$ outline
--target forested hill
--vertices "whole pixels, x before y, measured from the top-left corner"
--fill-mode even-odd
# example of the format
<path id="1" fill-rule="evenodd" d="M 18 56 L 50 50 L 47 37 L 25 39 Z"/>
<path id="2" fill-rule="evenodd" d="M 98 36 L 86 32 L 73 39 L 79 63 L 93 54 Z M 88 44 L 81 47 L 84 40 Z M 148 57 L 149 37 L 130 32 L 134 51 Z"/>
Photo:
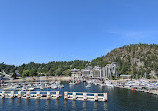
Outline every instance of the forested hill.
<path id="1" fill-rule="evenodd" d="M 115 49 L 110 52 L 105 56 L 100 57 L 96 59 L 92 60 L 91 64 L 94 65 L 98 65 L 103 66 L 107 63 L 116 62 L 119 64 L 119 74 L 133 74 L 131 75 L 136 76 L 136 74 L 143 76 L 146 72 L 148 78 L 150 73 L 151 74 L 158 73 L 158 45 L 154 44 L 149 45 L 147 44 L 137 44 L 135 45 L 128 45 L 118 48 Z"/>
<path id="2" fill-rule="evenodd" d="M 76 68 L 81 69 L 88 67 L 90 62 L 88 61 L 75 60 L 76 61 L 60 61 L 56 62 L 58 61 L 53 61 L 46 64 L 44 63 L 41 64 L 32 62 L 18 66 L 11 65 L 7 65 L 3 63 L 0 64 L 0 72 L 1 72 L 5 71 L 7 74 L 17 72 L 21 74 L 22 74 L 23 77 L 30 76 L 47 75 L 47 76 L 50 75 L 54 75 L 58 76 L 62 75 L 69 76 L 70 74 L 70 69 Z"/>

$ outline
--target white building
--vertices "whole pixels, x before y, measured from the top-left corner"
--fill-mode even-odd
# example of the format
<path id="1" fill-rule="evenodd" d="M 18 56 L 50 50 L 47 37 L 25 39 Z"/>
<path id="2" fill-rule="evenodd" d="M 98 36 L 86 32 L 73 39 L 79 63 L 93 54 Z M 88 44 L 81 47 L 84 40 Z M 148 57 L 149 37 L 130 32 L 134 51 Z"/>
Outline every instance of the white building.
<path id="1" fill-rule="evenodd" d="M 119 75 L 118 70 L 118 64 L 116 62 L 112 62 L 114 63 L 108 64 L 104 67 L 102 68 L 98 66 L 94 66 L 96 67 L 89 69 L 91 68 L 83 69 L 82 70 L 81 73 L 82 71 L 82 76 L 86 77 L 99 78 L 110 78 L 110 79 L 114 78 L 118 78 Z"/>

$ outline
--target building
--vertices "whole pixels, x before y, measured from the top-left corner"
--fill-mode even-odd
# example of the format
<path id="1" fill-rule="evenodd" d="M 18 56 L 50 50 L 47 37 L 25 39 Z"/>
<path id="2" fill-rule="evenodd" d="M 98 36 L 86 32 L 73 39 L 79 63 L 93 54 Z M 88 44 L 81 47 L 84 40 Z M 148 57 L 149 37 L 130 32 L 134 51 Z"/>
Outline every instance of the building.
<path id="1" fill-rule="evenodd" d="M 96 65 L 93 69 L 92 79 L 93 78 L 101 78 L 101 67 L 97 66 Z"/>
<path id="2" fill-rule="evenodd" d="M 74 69 L 76 68 L 72 69 L 71 70 L 71 76 L 74 77 L 81 77 L 81 70 L 79 69 Z"/>
<path id="3" fill-rule="evenodd" d="M 116 80 L 119 76 L 118 68 L 118 64 L 116 62 L 112 62 L 114 63 L 108 64 L 104 67 L 102 69 L 102 74 L 103 72 L 102 76 L 106 78 L 111 78 L 109 79 L 116 78 Z"/>
<path id="4" fill-rule="evenodd" d="M 93 67 L 89 66 L 88 68 L 84 69 L 81 70 L 82 76 L 83 77 L 92 77 L 93 71 Z"/>
<path id="5" fill-rule="evenodd" d="M 130 75 L 120 75 L 121 79 L 132 79 L 132 76 Z"/>
<path id="6" fill-rule="evenodd" d="M 82 69 L 82 70 L 81 73 L 82 71 L 82 76 L 85 77 L 100 78 L 110 78 L 108 79 L 116 78 L 117 79 L 119 75 L 118 70 L 118 64 L 116 62 L 112 62 L 114 63 L 108 64 L 104 67 L 102 68 L 98 66 L 96 66 L 93 68 L 94 67 L 89 67 L 86 69 Z"/>

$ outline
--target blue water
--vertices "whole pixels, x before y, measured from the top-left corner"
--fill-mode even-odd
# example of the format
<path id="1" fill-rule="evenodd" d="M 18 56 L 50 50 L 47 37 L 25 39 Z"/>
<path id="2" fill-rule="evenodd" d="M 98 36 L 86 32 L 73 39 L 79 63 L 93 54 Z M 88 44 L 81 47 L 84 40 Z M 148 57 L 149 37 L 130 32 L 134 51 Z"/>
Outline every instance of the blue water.
<path id="1" fill-rule="evenodd" d="M 12 99 L 0 99 L 0 111 L 50 111 L 54 110 L 65 111 L 98 111 L 96 110 L 101 111 L 103 110 L 108 111 L 158 111 L 158 106 L 157 104 L 158 100 L 158 96 L 144 93 L 142 92 L 131 92 L 130 90 L 117 88 L 111 89 L 110 89 L 106 87 L 101 87 L 97 85 L 92 85 L 92 87 L 91 88 L 87 88 L 85 87 L 86 83 L 81 83 L 77 85 L 71 86 L 67 85 L 69 84 L 65 82 L 63 83 L 65 87 L 62 89 L 58 89 L 62 95 L 64 91 L 70 91 L 89 92 L 97 92 L 99 93 L 104 92 L 108 92 L 108 102 L 102 102 L 84 101 L 80 101 L 64 100 L 64 98 L 62 97 L 58 99 L 52 99 L 48 100 L 44 99 L 20 99 L 16 98 Z"/>

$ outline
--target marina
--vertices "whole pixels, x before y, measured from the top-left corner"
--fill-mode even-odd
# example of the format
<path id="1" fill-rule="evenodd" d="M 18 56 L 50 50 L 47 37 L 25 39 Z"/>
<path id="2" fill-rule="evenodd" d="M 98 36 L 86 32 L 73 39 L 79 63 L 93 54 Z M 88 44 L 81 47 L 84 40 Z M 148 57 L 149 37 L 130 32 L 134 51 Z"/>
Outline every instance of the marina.
<path id="1" fill-rule="evenodd" d="M 115 110 L 120 111 L 125 110 L 132 111 L 137 110 L 150 111 L 152 108 L 152 111 L 157 111 L 157 107 L 158 108 L 156 104 L 158 100 L 158 96 L 142 92 L 132 91 L 124 88 L 110 87 L 105 86 L 101 87 L 100 85 L 91 84 L 91 88 L 87 88 L 84 86 L 88 85 L 86 82 L 80 83 L 76 85 L 69 85 L 69 82 L 62 82 L 60 83 L 64 85 L 64 88 L 60 89 L 52 89 L 50 88 L 41 90 L 41 91 L 46 91 L 44 90 L 51 91 L 59 91 L 62 96 L 58 99 L 31 99 L 21 98 L 15 97 L 14 99 L 8 98 L 0 98 L 0 110 L 10 110 L 14 111 L 19 110 L 29 111 L 40 110 L 38 111 L 47 110 L 59 110 L 63 111 L 72 110 L 96 110 L 103 111 L 101 110 L 108 111 L 113 111 Z M 108 98 L 107 102 L 98 101 L 98 102 L 93 101 L 73 100 L 68 99 L 64 99 L 64 92 L 74 92 L 101 93 L 107 93 Z M 35 91 L 40 91 L 40 90 L 41 89 L 35 89 Z M 8 107 L 5 106 L 10 106 Z"/>
<path id="2" fill-rule="evenodd" d="M 80 109 L 83 110 L 116 110 L 120 111 L 128 109 L 129 111 L 137 110 L 132 107 L 129 107 L 127 103 L 128 101 L 131 105 L 131 103 L 135 105 L 142 104 L 143 108 L 139 105 L 138 110 L 139 108 L 144 111 L 147 109 L 149 110 L 148 107 L 146 108 L 143 103 L 140 102 L 136 104 L 135 103 L 137 100 L 137 98 L 141 98 L 140 97 L 135 98 L 135 96 L 140 95 L 138 96 L 142 96 L 142 99 L 147 98 L 149 99 L 151 95 L 153 100 L 153 101 L 157 100 L 158 92 L 158 82 L 156 79 L 150 80 L 152 79 L 138 78 L 140 79 L 136 78 L 133 79 L 131 75 L 118 75 L 118 68 L 117 63 L 113 62 L 112 64 L 108 64 L 104 67 L 102 68 L 98 66 L 96 66 L 93 68 L 85 69 L 81 70 L 79 69 L 75 69 L 75 68 L 71 70 L 71 75 L 70 80 L 66 82 L 60 81 L 59 82 L 57 78 L 61 78 L 59 77 L 55 77 L 56 79 L 49 81 L 51 80 L 44 80 L 36 79 L 33 81 L 26 81 L 12 82 L 5 81 L 1 80 L 0 88 L 1 86 L 0 95 L 0 99 L 9 101 L 16 100 L 21 101 L 25 100 L 26 101 L 31 100 L 29 101 L 37 100 L 37 102 L 47 100 L 47 102 L 55 100 L 57 105 L 58 104 L 57 108 L 59 108 L 58 106 L 62 107 L 62 108 L 67 106 L 70 111 L 69 107 L 73 106 L 76 111 L 76 103 L 80 104 L 83 103 L 83 108 Z M 89 108 L 91 107 L 86 105 L 90 103 L 94 105 L 93 109 Z M 58 105 L 59 101 L 62 102 L 59 104 L 63 104 L 66 106 L 62 106 Z M 125 102 L 122 102 L 122 97 L 123 98 L 126 98 Z M 120 103 L 122 103 L 121 106 L 116 106 Z M 115 106 L 116 107 L 110 107 L 114 104 L 115 104 Z M 126 106 L 122 105 L 122 104 L 127 104 Z M 136 101 L 133 101 L 134 98 L 136 99 Z M 102 106 L 97 107 L 99 106 L 98 105 L 104 105 Z M 112 70 L 108 69 L 110 68 L 114 70 Z M 113 103 L 111 101 L 114 99 Z M 120 101 L 116 104 L 114 103 Z M 63 110 L 61 109 L 56 109 L 59 110 Z M 79 109 L 81 108 L 77 108 L 77 110 Z M 72 103 L 72 105 L 69 104 Z M 115 80 L 113 79 L 116 78 Z M 121 98 L 120 100 L 118 99 Z"/>

